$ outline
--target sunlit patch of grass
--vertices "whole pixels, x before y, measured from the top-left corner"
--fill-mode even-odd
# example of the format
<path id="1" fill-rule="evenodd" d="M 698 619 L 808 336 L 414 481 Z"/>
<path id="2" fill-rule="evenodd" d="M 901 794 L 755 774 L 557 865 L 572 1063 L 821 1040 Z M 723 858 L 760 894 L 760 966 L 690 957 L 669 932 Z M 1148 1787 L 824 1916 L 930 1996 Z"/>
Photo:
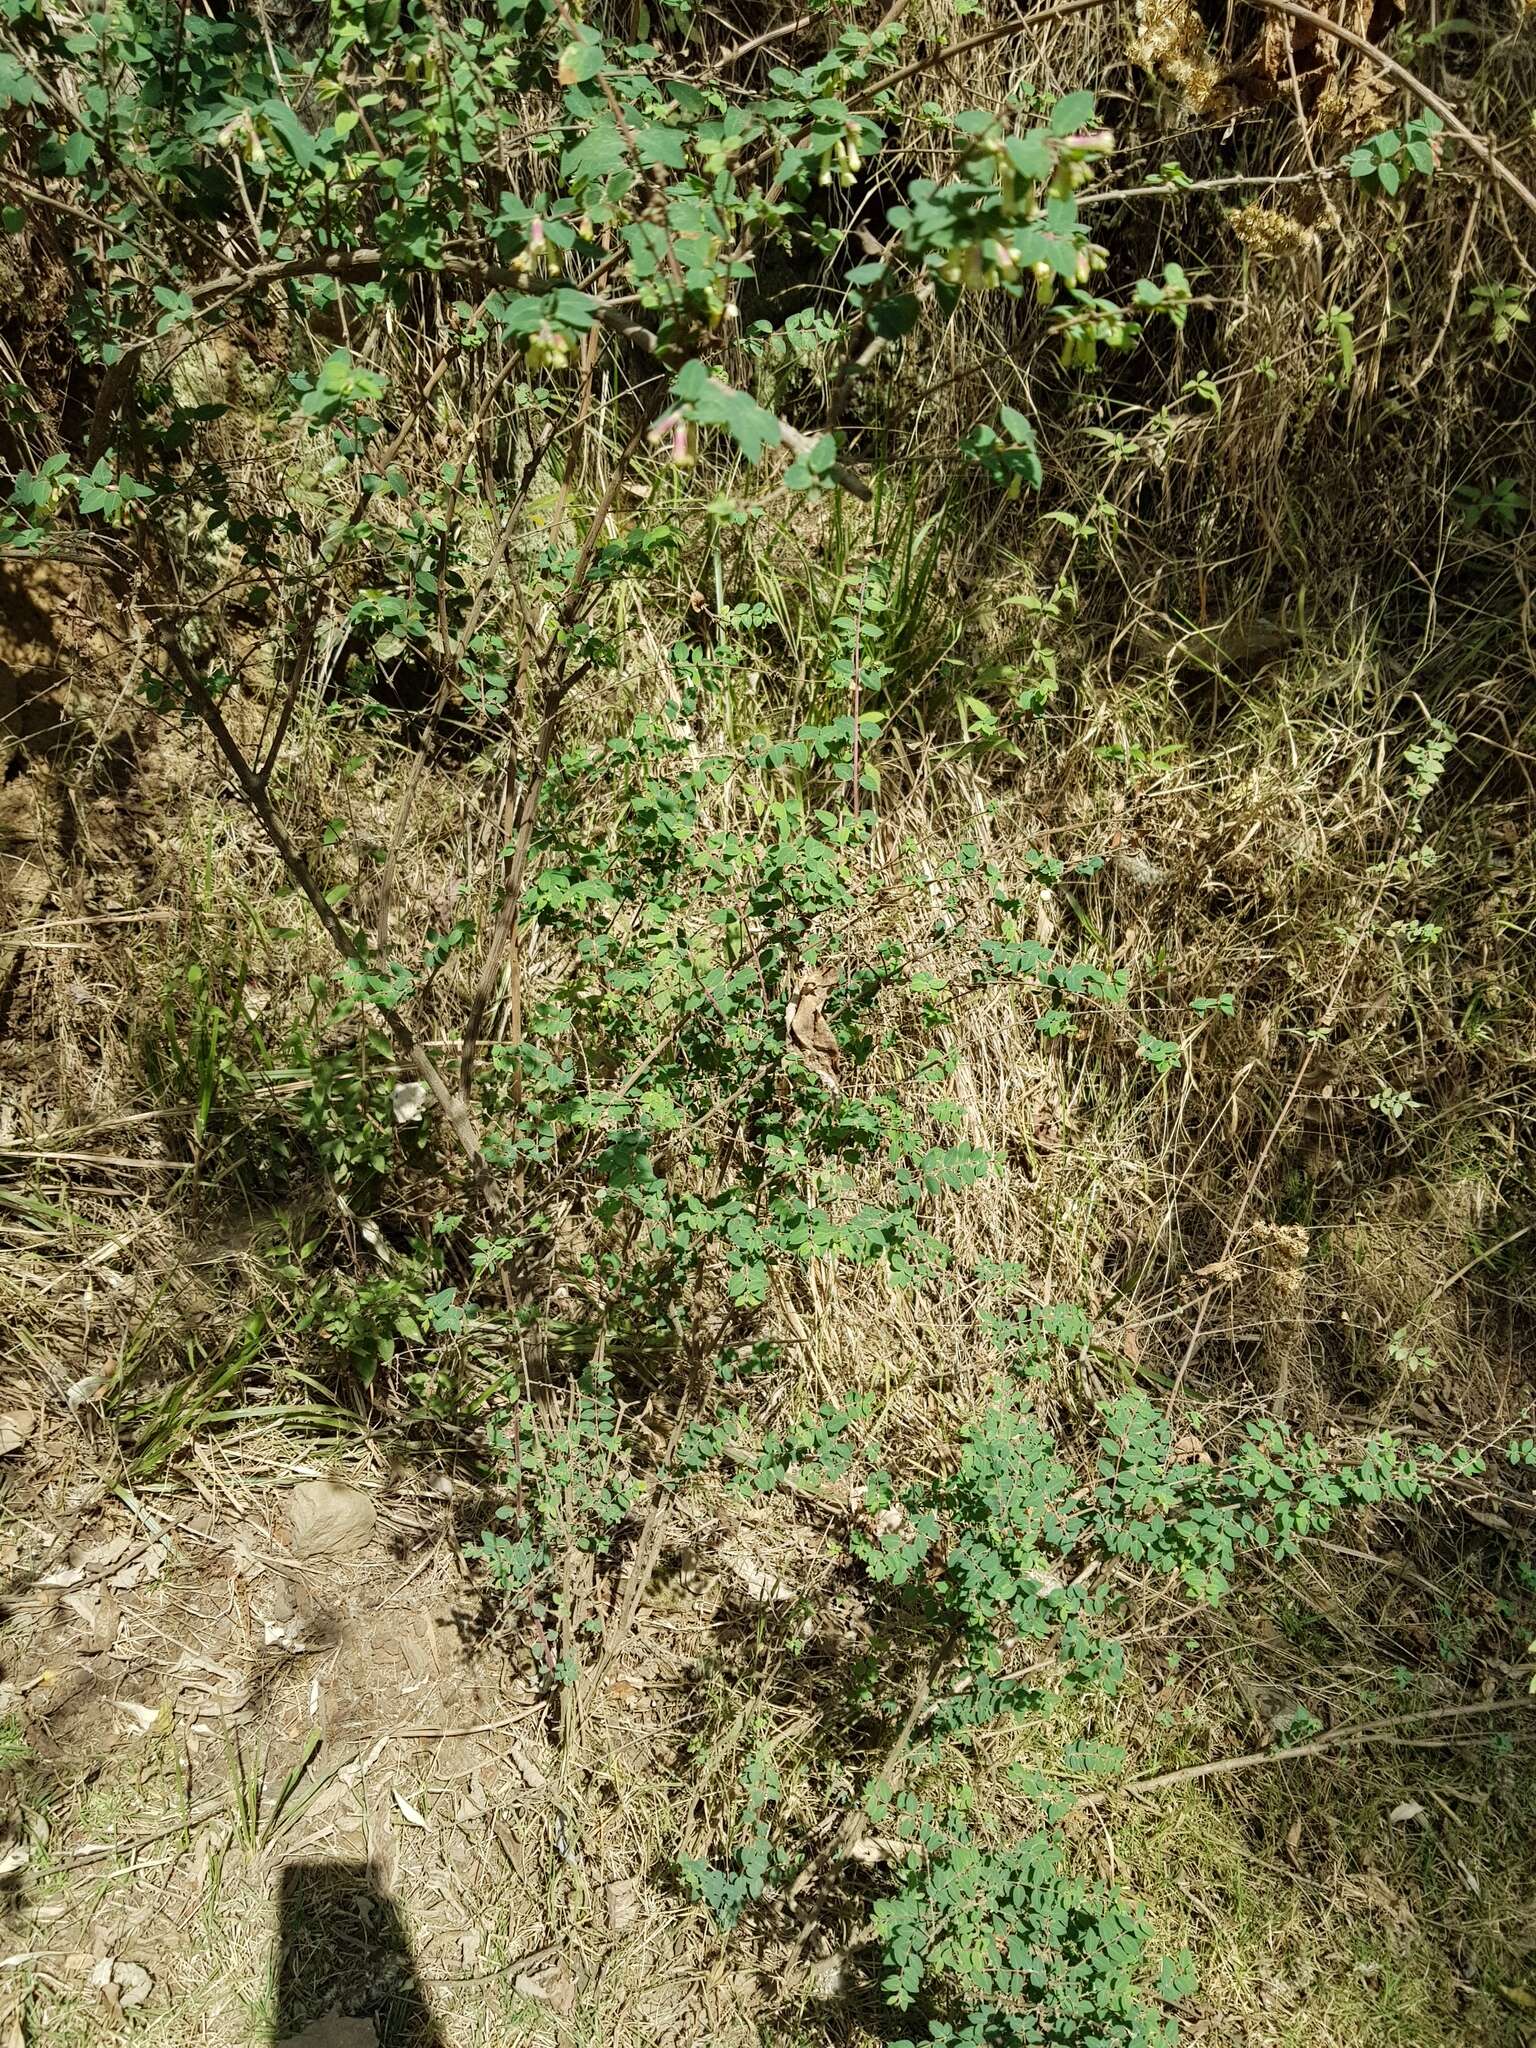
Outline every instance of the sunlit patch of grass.
<path id="1" fill-rule="evenodd" d="M 0 1770 L 14 1770 L 26 1762 L 30 1754 L 25 1728 L 19 1716 L 13 1713 L 0 1717 Z"/>

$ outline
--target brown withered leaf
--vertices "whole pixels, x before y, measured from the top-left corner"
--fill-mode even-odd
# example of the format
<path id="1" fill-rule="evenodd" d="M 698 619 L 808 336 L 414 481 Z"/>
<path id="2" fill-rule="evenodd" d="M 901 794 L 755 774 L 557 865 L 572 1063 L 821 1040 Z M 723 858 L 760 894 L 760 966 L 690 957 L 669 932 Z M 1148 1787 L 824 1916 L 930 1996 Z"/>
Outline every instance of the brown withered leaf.
<path id="1" fill-rule="evenodd" d="M 1379 115 L 1395 91 L 1373 66 L 1336 35 L 1315 24 L 1271 14 L 1265 20 L 1245 68 L 1260 98 L 1297 92 L 1308 111 L 1315 111 L 1326 129 L 1353 139 L 1380 125 Z M 1374 44 L 1387 42 L 1403 17 L 1403 0 L 1337 0 L 1323 9 L 1344 27 Z"/>
<path id="2" fill-rule="evenodd" d="M 99 1652 L 110 1651 L 116 1639 L 122 1611 L 109 1591 L 98 1589 L 88 1593 L 66 1593 L 61 1603 L 74 1613 L 90 1634 L 92 1648 Z"/>
<path id="3" fill-rule="evenodd" d="M 0 1416 L 0 1456 L 9 1455 L 21 1447 L 33 1434 L 36 1424 L 36 1411 L 29 1407 L 19 1407 Z"/>
<path id="4" fill-rule="evenodd" d="M 639 1880 L 631 1876 L 610 1880 L 605 1886 L 605 1903 L 608 1928 L 614 1934 L 627 1933 L 639 1923 L 641 1901 Z"/>
<path id="5" fill-rule="evenodd" d="M 825 965 L 803 967 L 786 1006 L 785 1016 L 787 1041 L 802 1057 L 828 1088 L 836 1091 L 841 1060 L 840 1048 L 824 1016 L 824 1004 L 838 977 L 836 968 Z"/>
<path id="6" fill-rule="evenodd" d="M 513 1988 L 519 1996 L 547 2004 L 555 2014 L 568 2019 L 575 2010 L 579 1988 L 574 1974 L 565 1963 L 561 1962 L 538 1975 L 523 1973 L 515 1977 Z"/>

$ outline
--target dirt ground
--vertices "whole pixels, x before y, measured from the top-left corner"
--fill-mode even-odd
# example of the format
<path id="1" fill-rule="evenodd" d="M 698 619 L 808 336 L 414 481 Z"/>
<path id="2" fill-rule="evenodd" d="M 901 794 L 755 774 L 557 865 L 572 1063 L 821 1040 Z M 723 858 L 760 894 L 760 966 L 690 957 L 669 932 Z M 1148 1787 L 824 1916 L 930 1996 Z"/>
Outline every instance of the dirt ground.
<path id="1" fill-rule="evenodd" d="M 697 1911 L 652 1889 L 624 1786 L 561 1785 L 548 1717 L 514 1644 L 485 1633 L 478 1598 L 464 1576 L 454 1501 L 391 1485 L 358 1464 L 343 1479 L 291 1461 L 280 1443 L 242 1445 L 239 1470 L 203 1446 L 179 1487 L 147 1493 L 81 1472 L 80 1428 L 34 1410 L 11 1410 L 26 1439 L 7 1455 L 3 1680 L 4 1994 L 34 2043 L 252 2044 L 333 2039 L 301 2030 L 336 2013 L 372 2023 L 334 2041 L 411 2048 L 553 2038 L 580 2003 L 609 2040 L 730 2039 L 728 1986 L 676 1981 L 673 1933 Z M 669 1686 L 620 1662 L 594 1707 L 616 1768 L 668 1750 Z M 297 1556 L 293 1503 L 321 1479 L 369 1524 L 333 1553 Z M 633 2006 L 635 1984 L 647 1984 L 653 2015 Z"/>

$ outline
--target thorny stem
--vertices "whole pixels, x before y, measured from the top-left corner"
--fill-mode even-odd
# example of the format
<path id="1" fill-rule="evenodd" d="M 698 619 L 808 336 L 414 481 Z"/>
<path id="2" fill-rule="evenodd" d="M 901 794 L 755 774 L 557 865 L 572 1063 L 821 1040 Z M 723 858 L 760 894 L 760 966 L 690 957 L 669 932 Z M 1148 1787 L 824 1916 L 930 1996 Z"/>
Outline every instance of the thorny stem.
<path id="1" fill-rule="evenodd" d="M 300 888 L 341 958 L 364 967 L 370 965 L 367 945 L 360 934 L 349 932 L 328 902 L 303 855 L 291 841 L 278 818 L 268 792 L 234 738 L 204 680 L 171 631 L 162 636 L 164 646 L 192 704 L 236 778 L 247 803 L 294 883 Z M 383 1027 L 398 1051 L 426 1084 L 479 1177 L 486 1169 L 480 1138 L 467 1102 L 451 1089 L 433 1060 L 397 1011 L 376 1006 Z"/>

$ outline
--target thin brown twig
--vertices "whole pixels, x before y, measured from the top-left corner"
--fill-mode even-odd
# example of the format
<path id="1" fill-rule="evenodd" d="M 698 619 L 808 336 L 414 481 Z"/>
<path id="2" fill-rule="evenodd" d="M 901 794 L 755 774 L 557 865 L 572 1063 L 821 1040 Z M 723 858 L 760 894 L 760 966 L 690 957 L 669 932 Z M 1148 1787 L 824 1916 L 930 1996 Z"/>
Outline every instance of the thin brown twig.
<path id="1" fill-rule="evenodd" d="M 851 99 L 850 105 L 857 109 L 896 87 L 975 50 L 988 47 L 1030 28 L 1098 9 L 1111 0 L 1057 0 L 1057 4 L 1043 8 L 949 44 L 889 74 L 865 87 Z"/>
<path id="2" fill-rule="evenodd" d="M 1225 1757 L 1135 1780 L 1077 1799 L 1078 1808 L 1094 1808 L 1116 1797 L 1151 1792 L 1268 1765 L 1307 1758 L 1341 1748 L 1364 1746 L 1376 1741 L 1391 1742 L 1418 1739 L 1397 1736 L 1396 1730 L 1435 1721 L 1461 1719 L 1500 1712 L 1536 1709 L 1536 1693 L 1406 1713 L 1343 1726 L 1300 1744 Z"/>
<path id="3" fill-rule="evenodd" d="M 793 18 L 731 47 L 712 60 L 709 68 L 716 73 L 731 69 L 748 56 L 769 45 L 785 39 L 816 22 L 821 17 L 811 12 Z"/>
<path id="4" fill-rule="evenodd" d="M 1536 1223 L 1529 1223 L 1482 1251 L 1435 1287 L 1425 1305 L 1438 1299 L 1457 1285 L 1479 1267 L 1515 1243 L 1522 1240 L 1536 1231 Z"/>
<path id="5" fill-rule="evenodd" d="M 1311 186 L 1334 181 L 1345 175 L 1343 166 L 1288 173 L 1243 173 L 1198 180 L 1142 184 L 1137 186 L 1092 190 L 1079 195 L 1077 204 L 1080 211 L 1113 202 L 1144 198 L 1174 199 L 1234 188 L 1273 187 L 1300 185 Z"/>
<path id="6" fill-rule="evenodd" d="M 63 1150 L 29 1150 L 6 1148 L 0 1150 L 0 1161 L 51 1162 L 80 1164 L 154 1172 L 181 1172 L 194 1170 L 194 1162 L 186 1160 L 162 1160 Z"/>
<path id="7" fill-rule="evenodd" d="M 1464 143 L 1491 174 L 1517 196 L 1526 208 L 1536 215 L 1536 195 L 1494 153 L 1489 143 L 1463 122 L 1453 108 L 1417 76 L 1355 30 L 1294 0 L 1253 0 L 1256 5 L 1278 12 L 1337 38 L 1361 54 L 1410 91 L 1423 104 L 1439 115 L 1451 132 Z"/>
<path id="8" fill-rule="evenodd" d="M 246 801 L 294 883 L 299 887 L 342 960 L 362 966 L 368 965 L 368 952 L 360 934 L 349 933 L 324 895 L 309 866 L 279 821 L 268 790 L 232 735 L 206 683 L 172 631 L 166 631 L 162 643 L 188 697 L 237 780 Z M 462 1150 L 478 1173 L 484 1170 L 484 1159 L 478 1131 L 466 1101 L 452 1091 L 436 1065 L 396 1009 L 376 1006 L 385 1032 L 423 1080 L 447 1120 Z"/>
<path id="9" fill-rule="evenodd" d="M 1448 285 L 1444 313 L 1434 340 L 1415 373 L 1403 383 L 1403 390 L 1411 393 L 1418 389 L 1435 363 L 1450 331 L 1478 220 L 1480 216 L 1483 193 L 1479 187 L 1469 209 L 1460 244 Z"/>

